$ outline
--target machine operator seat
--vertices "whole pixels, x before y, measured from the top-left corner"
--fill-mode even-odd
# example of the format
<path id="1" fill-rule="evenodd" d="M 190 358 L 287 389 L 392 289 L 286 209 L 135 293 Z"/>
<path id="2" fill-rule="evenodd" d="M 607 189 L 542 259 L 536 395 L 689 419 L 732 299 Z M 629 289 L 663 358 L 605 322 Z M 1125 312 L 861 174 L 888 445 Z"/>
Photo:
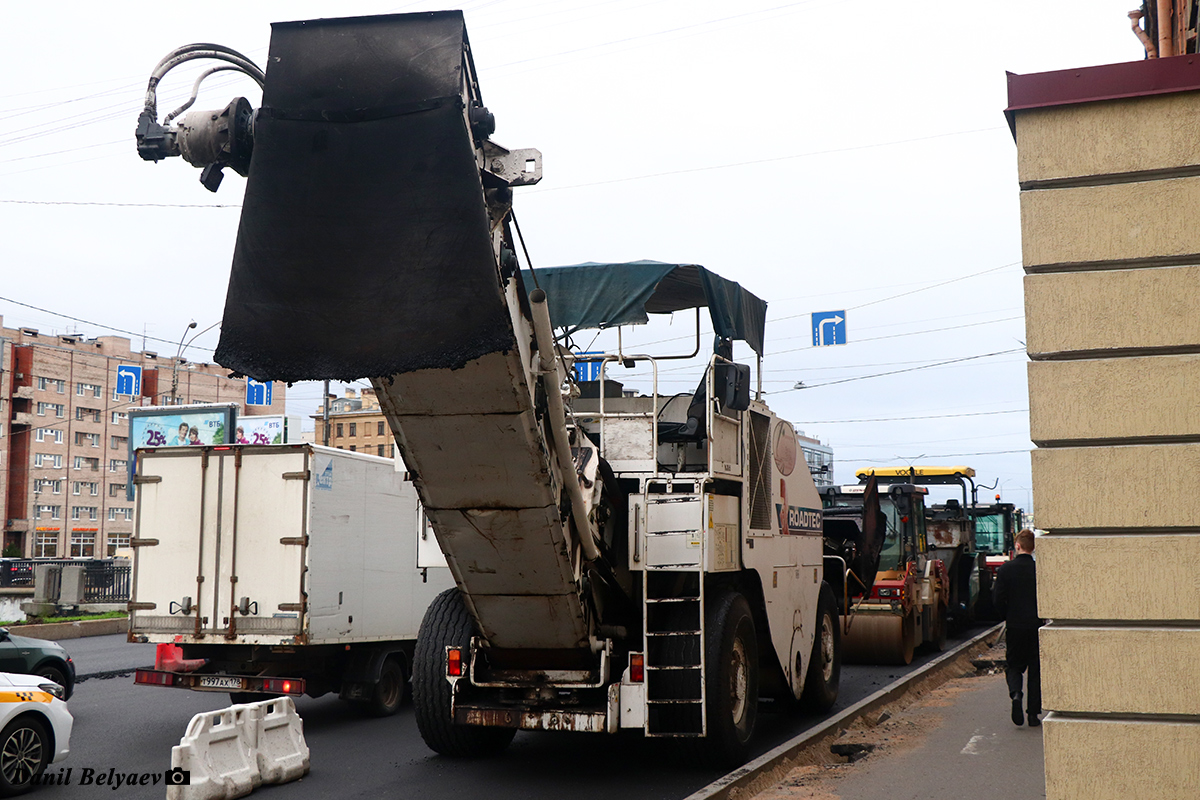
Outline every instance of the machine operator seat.
<path id="1" fill-rule="evenodd" d="M 658 422 L 658 443 L 679 443 L 700 442 L 706 438 L 705 413 L 707 374 L 706 370 L 688 406 L 686 422 Z"/>
<path id="2" fill-rule="evenodd" d="M 706 423 L 707 383 L 708 371 L 707 368 L 688 406 L 686 422 L 660 422 L 658 426 L 658 442 L 663 444 L 699 442 L 704 441 L 707 436 Z M 735 363 L 718 362 L 710 367 L 714 372 L 714 391 L 719 409 L 740 411 L 749 408 L 749 366 Z M 718 337 L 714 350 L 716 354 L 727 360 L 732 360 L 732 341 Z"/>

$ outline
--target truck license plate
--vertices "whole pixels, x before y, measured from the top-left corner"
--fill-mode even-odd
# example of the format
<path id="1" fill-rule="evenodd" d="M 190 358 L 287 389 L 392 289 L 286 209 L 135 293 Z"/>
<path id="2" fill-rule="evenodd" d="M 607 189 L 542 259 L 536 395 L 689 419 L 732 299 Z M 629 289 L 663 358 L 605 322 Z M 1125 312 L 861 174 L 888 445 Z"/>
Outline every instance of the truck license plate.
<path id="1" fill-rule="evenodd" d="M 242 679 L 235 677 L 213 676 L 202 676 L 199 683 L 200 687 L 205 688 L 232 689 L 242 689 Z"/>

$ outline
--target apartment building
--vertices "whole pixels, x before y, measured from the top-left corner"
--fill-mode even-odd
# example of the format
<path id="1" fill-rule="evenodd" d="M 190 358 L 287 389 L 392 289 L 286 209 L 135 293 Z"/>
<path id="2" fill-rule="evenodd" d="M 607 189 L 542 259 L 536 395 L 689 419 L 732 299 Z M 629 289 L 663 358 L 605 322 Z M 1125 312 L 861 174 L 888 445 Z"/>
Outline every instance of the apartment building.
<path id="1" fill-rule="evenodd" d="M 241 415 L 282 414 L 286 400 L 284 384 L 274 384 L 270 405 L 246 406 L 247 381 L 227 378 L 228 370 L 216 365 L 162 357 L 151 351 L 135 352 L 126 337 L 104 336 L 92 339 L 68 335 L 44 335 L 33 329 L 6 329 L 0 316 L 0 500 L 4 507 L 3 555 L 25 557 L 104 557 L 128 546 L 133 529 L 133 503 L 127 500 L 129 428 L 125 412 L 142 406 L 238 402 Z"/>
<path id="2" fill-rule="evenodd" d="M 814 481 L 817 486 L 834 486 L 834 456 L 832 447 L 816 438 L 807 436 L 803 431 L 796 430 L 799 445 Z"/>
<path id="3" fill-rule="evenodd" d="M 360 390 L 346 388 L 344 397 L 338 398 L 331 395 L 327 400 L 329 404 L 329 415 L 328 430 L 325 432 L 324 405 L 320 406 L 314 416 L 316 433 L 315 441 L 340 449 L 387 457 L 395 457 L 395 446 L 391 431 L 381 410 L 374 390 L 368 387 Z"/>

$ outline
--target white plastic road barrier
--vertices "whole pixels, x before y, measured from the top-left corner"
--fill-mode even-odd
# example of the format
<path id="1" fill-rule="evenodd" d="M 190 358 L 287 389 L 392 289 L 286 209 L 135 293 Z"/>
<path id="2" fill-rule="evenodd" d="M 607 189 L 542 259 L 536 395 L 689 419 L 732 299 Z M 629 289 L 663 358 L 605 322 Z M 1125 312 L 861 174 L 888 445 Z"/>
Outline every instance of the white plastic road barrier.
<path id="1" fill-rule="evenodd" d="M 302 722 L 290 697 L 277 698 L 196 715 L 191 721 L 179 745 L 172 748 L 171 769 L 186 771 L 188 783 L 167 786 L 166 800 L 229 800 L 247 795 L 260 785 L 285 783 L 307 775 L 310 767 L 310 752 L 304 739 Z"/>
<path id="2" fill-rule="evenodd" d="M 254 740 L 255 730 L 248 706 L 236 705 L 224 710 L 199 714 L 193 717 L 179 745 L 172 748 L 171 767 L 187 773 L 188 784 L 167 785 L 166 800 L 226 800 L 247 795 L 261 783 Z M 184 776 L 174 773 L 181 781 Z"/>
<path id="3" fill-rule="evenodd" d="M 267 784 L 285 783 L 302 777 L 310 771 L 310 752 L 304 739 L 303 722 L 296 712 L 294 700 L 287 696 L 248 705 L 256 732 L 257 763 L 262 783 Z"/>

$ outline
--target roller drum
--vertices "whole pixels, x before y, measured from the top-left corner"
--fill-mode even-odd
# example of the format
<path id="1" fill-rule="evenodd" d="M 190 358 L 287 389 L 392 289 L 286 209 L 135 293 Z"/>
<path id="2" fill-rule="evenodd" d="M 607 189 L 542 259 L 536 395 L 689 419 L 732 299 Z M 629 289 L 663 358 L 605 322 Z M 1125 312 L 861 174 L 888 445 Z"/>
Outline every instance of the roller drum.
<path id="1" fill-rule="evenodd" d="M 914 648 L 912 617 L 887 614 L 872 615 L 859 614 L 852 619 L 849 633 L 844 633 L 841 640 L 843 662 L 850 663 L 881 665 L 885 664 L 906 665 L 912 662 Z"/>

